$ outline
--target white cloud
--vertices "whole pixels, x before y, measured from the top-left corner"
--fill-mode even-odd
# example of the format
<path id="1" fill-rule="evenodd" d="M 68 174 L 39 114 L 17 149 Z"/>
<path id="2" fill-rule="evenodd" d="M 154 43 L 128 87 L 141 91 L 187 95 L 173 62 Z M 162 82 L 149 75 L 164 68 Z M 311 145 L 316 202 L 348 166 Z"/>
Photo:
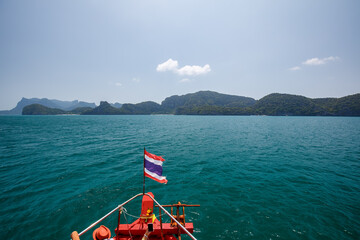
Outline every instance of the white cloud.
<path id="1" fill-rule="evenodd" d="M 207 64 L 203 66 L 204 67 L 193 65 L 194 66 L 187 65 L 181 68 L 177 71 L 179 75 L 187 75 L 191 76 L 205 74 L 211 71 L 209 64 Z"/>
<path id="2" fill-rule="evenodd" d="M 173 60 L 171 58 L 165 62 L 158 65 L 156 69 L 159 72 L 172 71 L 177 74 L 179 75 L 183 75 L 192 76 L 206 74 L 211 71 L 210 65 L 208 64 L 204 65 L 203 67 L 196 65 L 187 65 L 179 69 L 178 62 L 179 61 Z"/>
<path id="3" fill-rule="evenodd" d="M 289 70 L 294 71 L 296 71 L 302 69 L 298 66 L 294 66 L 296 67 L 289 68 Z"/>
<path id="4" fill-rule="evenodd" d="M 116 81 L 115 86 L 120 87 L 122 86 L 122 83 L 117 82 Z"/>
<path id="5" fill-rule="evenodd" d="M 169 59 L 165 62 L 158 65 L 156 69 L 158 72 L 173 71 L 177 71 L 178 67 L 178 62 L 176 60 L 172 60 L 171 58 Z"/>
<path id="6" fill-rule="evenodd" d="M 134 78 L 136 77 L 132 78 L 132 81 L 135 82 L 140 82 L 140 79 L 138 78 Z"/>
<path id="7" fill-rule="evenodd" d="M 338 60 L 341 58 L 337 57 L 329 56 L 331 57 L 321 58 L 323 59 L 317 58 L 312 58 L 307 60 L 302 63 L 302 64 L 307 65 L 314 66 L 319 65 L 323 65 L 329 62 Z"/>

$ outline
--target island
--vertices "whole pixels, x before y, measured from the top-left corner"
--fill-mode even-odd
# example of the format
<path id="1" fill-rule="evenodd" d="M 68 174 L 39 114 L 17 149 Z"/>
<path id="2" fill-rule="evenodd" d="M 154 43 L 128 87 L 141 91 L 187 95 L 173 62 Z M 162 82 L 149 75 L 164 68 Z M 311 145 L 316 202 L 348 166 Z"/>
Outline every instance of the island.
<path id="1" fill-rule="evenodd" d="M 211 91 L 198 91 L 200 92 L 186 94 L 181 96 L 175 95 L 167 98 L 160 104 L 150 101 L 134 104 L 120 104 L 119 108 L 103 100 L 98 107 L 81 107 L 66 111 L 61 109 L 46 107 L 39 104 L 31 104 L 24 107 L 22 111 L 22 115 L 46 115 L 69 114 L 96 115 L 132 115 L 141 114 L 145 115 L 154 114 L 196 115 L 258 115 L 281 116 L 360 116 L 360 93 L 339 98 L 309 98 L 298 95 L 275 93 L 270 94 L 258 100 L 248 97 L 224 94 Z"/>

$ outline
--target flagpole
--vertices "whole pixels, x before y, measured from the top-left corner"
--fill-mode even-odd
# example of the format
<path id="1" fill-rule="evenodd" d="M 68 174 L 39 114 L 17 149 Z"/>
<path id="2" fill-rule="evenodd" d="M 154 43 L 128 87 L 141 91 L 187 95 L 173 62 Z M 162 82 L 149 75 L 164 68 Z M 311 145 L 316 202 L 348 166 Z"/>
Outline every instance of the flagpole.
<path id="1" fill-rule="evenodd" d="M 143 194 L 145 194 L 145 146 L 144 148 L 144 154 L 143 159 L 144 163 L 143 164 Z"/>

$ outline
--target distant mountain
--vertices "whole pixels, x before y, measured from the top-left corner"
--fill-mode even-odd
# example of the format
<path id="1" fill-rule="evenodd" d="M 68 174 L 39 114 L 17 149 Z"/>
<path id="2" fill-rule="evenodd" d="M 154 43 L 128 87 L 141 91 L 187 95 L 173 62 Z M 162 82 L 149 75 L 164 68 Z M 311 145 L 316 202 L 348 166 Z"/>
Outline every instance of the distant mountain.
<path id="1" fill-rule="evenodd" d="M 69 111 L 66 112 L 69 114 L 83 114 L 85 112 L 89 111 L 93 109 L 92 107 L 78 107 Z"/>
<path id="2" fill-rule="evenodd" d="M 56 108 L 51 108 L 44 106 L 40 104 L 32 104 L 24 107 L 22 111 L 22 115 L 52 115 L 65 114 L 66 112 L 66 111 Z"/>
<path id="3" fill-rule="evenodd" d="M 277 116 L 282 116 L 287 115 L 294 116 L 292 115 L 299 116 L 327 115 L 328 115 L 325 109 L 317 104 L 315 104 L 313 100 L 309 98 L 302 96 L 286 94 L 273 93 L 264 97 L 257 101 L 253 109 L 255 114 Z"/>
<path id="4" fill-rule="evenodd" d="M 146 101 L 148 102 L 144 102 L 136 104 L 123 104 L 123 105 L 120 110 L 122 110 L 123 114 L 152 114 L 161 112 L 161 105 L 160 105 L 157 103 L 150 101 Z"/>
<path id="5" fill-rule="evenodd" d="M 314 103 L 324 108 L 329 115 L 348 116 L 360 116 L 360 94 L 353 94 L 355 95 L 351 95 L 340 98 L 329 98 L 313 99 Z"/>
<path id="6" fill-rule="evenodd" d="M 116 108 L 121 108 L 122 106 L 122 104 L 121 104 L 117 102 L 112 104 L 111 102 L 110 105 Z"/>
<path id="7" fill-rule="evenodd" d="M 79 107 L 74 109 L 70 111 L 66 111 L 61 109 L 55 108 L 51 108 L 44 106 L 40 104 L 32 104 L 24 107 L 22 111 L 22 115 L 50 115 L 69 114 L 81 114 L 86 111 L 92 110 L 92 108 L 90 107 Z"/>
<path id="8" fill-rule="evenodd" d="M 95 108 L 96 106 L 96 104 L 94 103 L 90 103 L 82 101 L 74 100 L 76 101 L 72 101 L 70 105 L 61 107 L 60 109 L 64 109 L 65 110 L 70 111 L 77 108 L 86 108 L 84 107 L 91 108 Z"/>
<path id="9" fill-rule="evenodd" d="M 38 104 L 51 108 L 55 108 L 67 111 L 77 108 L 82 107 L 89 107 L 93 108 L 96 107 L 95 103 L 89 103 L 76 100 L 72 101 L 70 101 L 50 100 L 46 98 L 38 99 L 40 98 L 33 98 L 29 99 L 25 98 L 23 98 L 17 103 L 16 107 L 10 110 L 0 111 L 0 115 L 18 115 L 22 114 L 22 111 L 24 107 L 32 104 Z"/>
<path id="10" fill-rule="evenodd" d="M 328 98 L 314 99 L 308 98 L 301 96 L 295 95 L 274 93 L 266 96 L 261 99 L 257 101 L 253 108 L 254 114 L 278 116 L 283 116 L 287 115 L 292 116 L 360 116 L 360 94 L 352 95 L 340 98 Z"/>
<path id="11" fill-rule="evenodd" d="M 237 107 L 241 108 L 253 106 L 256 102 L 256 100 L 252 98 L 232 95 L 223 94 L 211 91 L 199 91 L 199 92 L 178 96 L 177 95 L 166 98 L 161 104 L 162 109 L 166 112 L 179 113 L 178 108 L 180 107 L 182 108 L 181 112 L 192 111 L 200 106 L 205 106 L 209 109 L 215 109 L 214 105 L 215 106 L 220 107 L 226 107 L 230 108 Z M 208 107 L 212 105 L 214 107 Z"/>
<path id="12" fill-rule="evenodd" d="M 59 108 L 59 106 L 55 103 L 45 98 L 41 99 L 37 98 L 26 99 L 28 98 L 23 98 L 17 103 L 16 107 L 10 110 L 6 111 L 1 111 L 0 114 L 10 114 L 17 115 L 22 114 L 22 111 L 25 106 L 33 104 L 40 104 L 47 107 L 52 108 Z"/>
<path id="13" fill-rule="evenodd" d="M 360 116 L 360 94 L 352 95 L 340 98 L 331 98 L 313 99 L 302 96 L 287 94 L 274 93 L 266 96 L 257 101 L 250 98 L 233 96 L 211 92 L 199 92 L 197 93 L 180 96 L 173 96 L 166 99 L 162 104 L 166 110 L 181 115 L 259 115 L 282 116 Z"/>
<path id="14" fill-rule="evenodd" d="M 119 109 L 112 106 L 107 102 L 106 101 L 102 101 L 99 106 L 94 108 L 94 109 L 89 110 L 82 113 L 84 115 L 118 115 L 122 114 L 122 111 Z"/>
<path id="15" fill-rule="evenodd" d="M 356 94 L 340 98 L 327 98 L 313 99 L 297 95 L 274 93 L 266 96 L 257 101 L 253 98 L 223 94 L 209 91 L 200 91 L 200 92 L 188 94 L 180 96 L 172 96 L 165 99 L 160 105 L 154 102 L 149 101 L 136 104 L 123 104 L 119 109 L 104 101 L 99 106 L 94 108 L 89 107 L 85 108 L 80 108 L 70 111 L 66 111 L 63 109 L 58 108 L 53 111 L 36 105 L 23 111 L 24 114 L 39 114 L 43 113 L 50 114 L 63 114 L 57 110 L 62 110 L 66 113 L 70 113 L 93 115 L 154 114 L 200 115 L 259 115 L 282 116 L 360 116 L 360 94 Z"/>
<path id="16" fill-rule="evenodd" d="M 149 102 L 144 102 L 136 104 L 123 104 L 121 108 L 116 108 L 112 106 L 112 105 L 105 101 L 102 101 L 99 106 L 91 110 L 87 111 L 82 114 L 87 115 L 122 115 L 126 114 L 130 115 L 135 114 L 150 114 L 159 112 L 161 110 L 161 106 L 157 103 L 148 101 Z"/>

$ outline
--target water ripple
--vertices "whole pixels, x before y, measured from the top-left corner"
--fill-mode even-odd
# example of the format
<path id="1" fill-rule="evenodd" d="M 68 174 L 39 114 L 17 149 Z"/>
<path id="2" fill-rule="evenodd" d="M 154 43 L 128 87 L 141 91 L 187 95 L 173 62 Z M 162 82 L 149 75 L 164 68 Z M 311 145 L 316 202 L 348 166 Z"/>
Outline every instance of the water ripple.
<path id="1" fill-rule="evenodd" d="M 147 190 L 154 192 L 159 202 L 165 204 L 178 202 L 201 204 L 200 208 L 186 210 L 187 218 L 195 224 L 195 232 L 198 239 L 359 239 L 360 213 L 360 118 L 243 117 L 161 116 L 10 116 L 0 118 L 0 222 L 3 230 L 3 238 L 66 239 L 73 230 L 80 231 L 131 196 L 142 191 L 142 154 L 144 146 L 151 152 L 165 157 L 164 174 L 170 180 L 166 186 L 147 179 Z M 126 207 L 132 214 L 138 214 L 140 201 Z M 117 216 L 111 216 L 104 224 L 114 230 Z M 85 238 L 92 238 L 89 233 Z"/>

